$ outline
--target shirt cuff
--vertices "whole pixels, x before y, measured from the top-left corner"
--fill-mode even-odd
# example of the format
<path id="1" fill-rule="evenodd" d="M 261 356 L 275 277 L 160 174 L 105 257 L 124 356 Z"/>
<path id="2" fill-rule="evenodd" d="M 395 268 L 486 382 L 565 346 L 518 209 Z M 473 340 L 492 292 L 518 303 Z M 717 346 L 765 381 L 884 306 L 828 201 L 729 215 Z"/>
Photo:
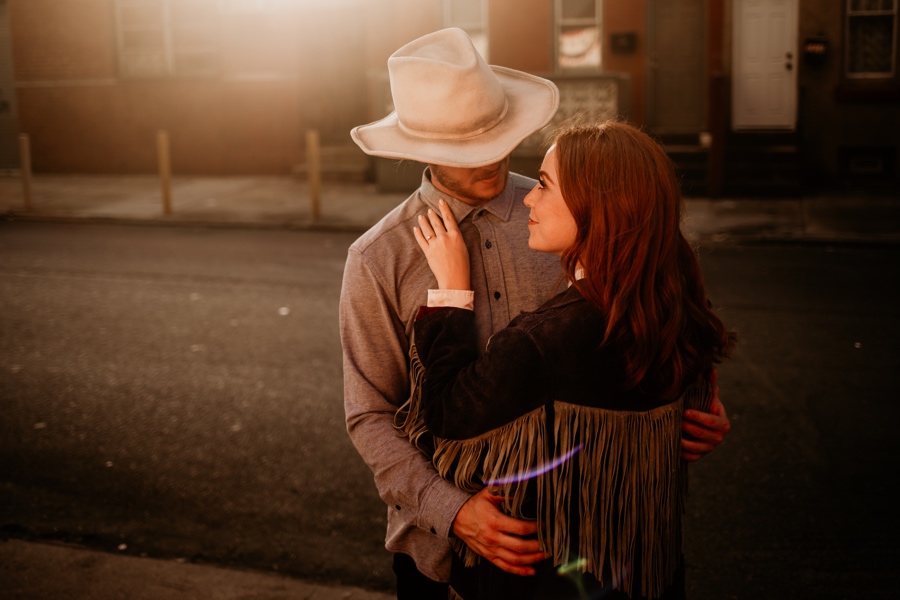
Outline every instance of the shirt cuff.
<path id="1" fill-rule="evenodd" d="M 456 290 L 428 289 L 427 307 L 453 307 L 474 310 L 474 291 L 470 290 Z"/>

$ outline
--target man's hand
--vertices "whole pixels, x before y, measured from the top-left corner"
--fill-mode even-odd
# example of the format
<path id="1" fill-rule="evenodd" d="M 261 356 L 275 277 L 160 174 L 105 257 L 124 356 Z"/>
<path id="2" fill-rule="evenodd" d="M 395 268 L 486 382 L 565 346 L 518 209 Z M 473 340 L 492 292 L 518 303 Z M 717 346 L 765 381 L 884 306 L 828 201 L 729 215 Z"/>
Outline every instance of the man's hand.
<path id="1" fill-rule="evenodd" d="M 714 371 L 711 383 L 714 387 L 714 394 L 710 407 L 710 413 L 694 410 L 685 410 L 682 425 L 683 434 L 681 442 L 681 455 L 684 460 L 694 462 L 715 449 L 723 440 L 725 436 L 730 430 L 730 424 L 724 406 L 719 399 L 719 390 L 716 380 L 716 372 Z"/>
<path id="2" fill-rule="evenodd" d="M 502 497 L 492 495 L 488 487 L 466 501 L 459 511 L 452 525 L 452 532 L 474 551 L 490 561 L 500 569 L 516 575 L 534 575 L 535 571 L 530 565 L 546 558 L 536 539 L 523 539 L 522 536 L 531 535 L 537 532 L 536 522 L 518 520 L 503 514 L 496 505 L 502 501 Z"/>

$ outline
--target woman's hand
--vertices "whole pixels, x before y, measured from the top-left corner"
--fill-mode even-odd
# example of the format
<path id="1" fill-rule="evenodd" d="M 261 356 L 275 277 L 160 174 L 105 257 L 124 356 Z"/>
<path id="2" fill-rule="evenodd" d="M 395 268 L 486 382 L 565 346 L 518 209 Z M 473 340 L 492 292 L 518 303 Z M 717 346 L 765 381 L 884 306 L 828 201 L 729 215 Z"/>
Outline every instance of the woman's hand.
<path id="1" fill-rule="evenodd" d="M 450 290 L 470 290 L 470 269 L 467 247 L 450 208 L 444 200 L 439 200 L 440 217 L 432 209 L 428 210 L 427 218 L 421 214 L 418 218 L 419 226 L 414 228 L 414 235 L 427 260 L 428 264 L 437 280 L 439 289 Z"/>

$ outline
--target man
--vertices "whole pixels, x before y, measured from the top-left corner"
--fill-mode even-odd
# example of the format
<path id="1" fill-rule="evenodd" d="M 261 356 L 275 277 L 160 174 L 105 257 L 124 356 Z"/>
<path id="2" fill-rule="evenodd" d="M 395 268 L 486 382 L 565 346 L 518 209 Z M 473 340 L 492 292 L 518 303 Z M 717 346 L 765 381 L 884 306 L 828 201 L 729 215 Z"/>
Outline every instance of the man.
<path id="1" fill-rule="evenodd" d="M 524 576 L 533 572 L 530 565 L 544 558 L 536 540 L 525 538 L 536 531 L 536 525 L 501 514 L 488 490 L 469 496 L 438 476 L 429 459 L 396 430 L 395 415 L 409 397 L 409 352 L 415 315 L 436 283 L 412 234 L 418 218 L 442 199 L 450 205 L 468 246 L 480 346 L 521 311 L 535 309 L 556 292 L 563 276 L 557 257 L 528 249 L 528 209 L 522 201 L 536 181 L 508 171 L 510 153 L 522 140 L 547 125 L 558 108 L 558 88 L 550 81 L 525 73 L 486 64 L 462 30 L 450 28 L 424 36 L 397 50 L 388 61 L 395 112 L 380 121 L 355 128 L 350 134 L 366 154 L 427 163 L 420 188 L 361 237 L 349 249 L 341 294 L 340 324 L 344 358 L 344 387 L 347 430 L 356 448 L 373 471 L 378 492 L 389 508 L 386 548 L 394 554 L 398 598 L 446 598 L 452 535 L 504 570 Z M 716 401 L 712 414 L 686 413 L 683 456 L 694 461 L 720 443 L 729 426 L 723 407 Z"/>

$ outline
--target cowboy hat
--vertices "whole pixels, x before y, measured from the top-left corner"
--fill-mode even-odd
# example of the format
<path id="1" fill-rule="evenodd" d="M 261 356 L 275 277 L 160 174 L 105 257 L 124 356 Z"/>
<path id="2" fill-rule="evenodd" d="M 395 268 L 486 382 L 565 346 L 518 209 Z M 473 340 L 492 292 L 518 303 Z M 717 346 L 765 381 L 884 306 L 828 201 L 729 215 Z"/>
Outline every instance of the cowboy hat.
<path id="1" fill-rule="evenodd" d="M 395 52 L 388 60 L 391 90 L 395 110 L 383 119 L 351 129 L 351 137 L 366 154 L 388 158 L 403 159 L 444 166 L 470 168 L 492 164 L 508 156 L 521 141 L 547 124 L 556 112 L 559 102 L 559 91 L 553 82 L 521 71 L 486 64 L 465 32 L 457 28 L 448 28 L 431 33 L 409 43 Z"/>

